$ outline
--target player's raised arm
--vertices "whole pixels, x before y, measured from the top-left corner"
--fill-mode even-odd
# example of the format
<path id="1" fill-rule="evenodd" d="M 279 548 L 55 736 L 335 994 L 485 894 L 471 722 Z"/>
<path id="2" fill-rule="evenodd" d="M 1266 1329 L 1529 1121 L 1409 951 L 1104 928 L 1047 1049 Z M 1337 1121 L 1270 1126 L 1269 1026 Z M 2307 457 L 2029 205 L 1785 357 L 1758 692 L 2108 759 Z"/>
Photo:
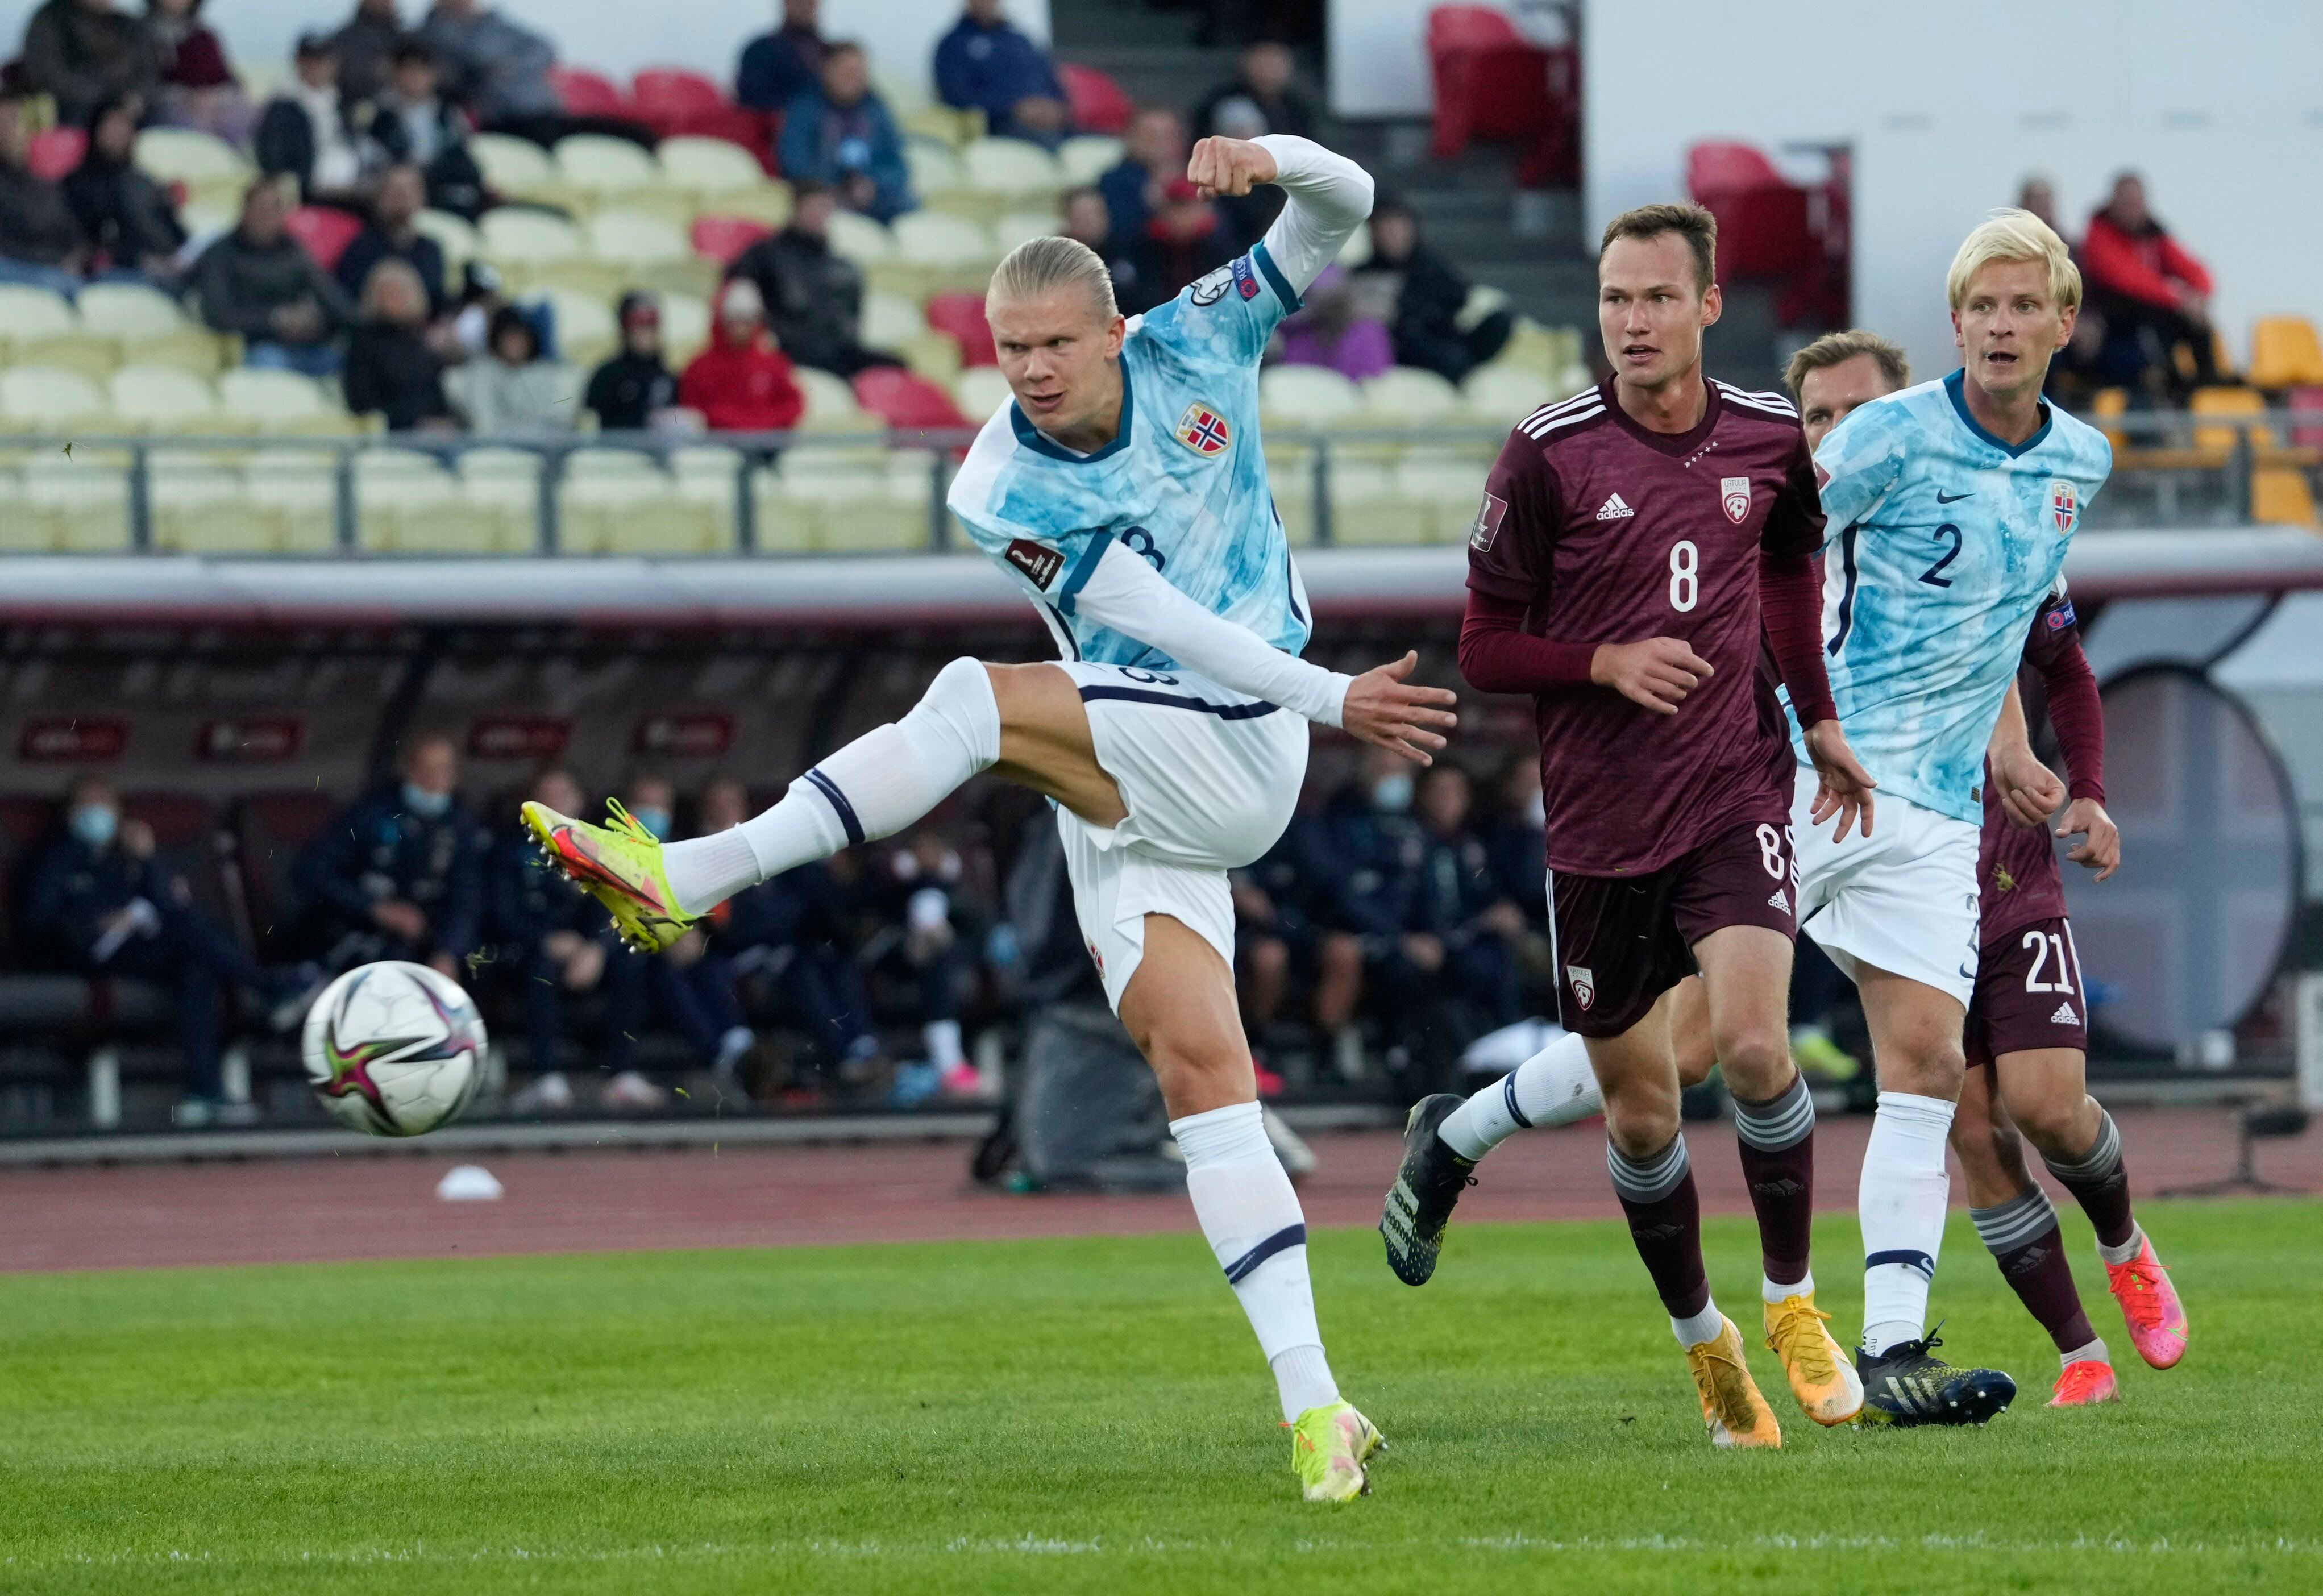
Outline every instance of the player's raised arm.
<path id="1" fill-rule="evenodd" d="M 1188 176 L 1207 197 L 1246 195 L 1253 186 L 1272 182 L 1285 189 L 1288 203 L 1262 240 L 1265 252 L 1297 293 L 1304 293 L 1371 212 L 1374 190 L 1372 178 L 1359 165 L 1305 138 L 1276 133 L 1248 142 L 1213 136 L 1198 141 L 1189 156 Z"/>

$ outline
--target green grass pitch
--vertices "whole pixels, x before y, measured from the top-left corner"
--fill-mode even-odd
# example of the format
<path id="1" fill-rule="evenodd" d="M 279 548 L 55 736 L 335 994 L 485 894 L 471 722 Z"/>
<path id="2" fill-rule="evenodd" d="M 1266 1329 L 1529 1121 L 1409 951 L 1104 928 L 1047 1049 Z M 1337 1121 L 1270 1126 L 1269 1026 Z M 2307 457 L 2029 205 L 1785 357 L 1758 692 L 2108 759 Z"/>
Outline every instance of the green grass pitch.
<path id="1" fill-rule="evenodd" d="M 2055 1358 L 1957 1215 L 1936 1296 L 1954 1350 L 2017 1373 L 2020 1405 L 1984 1431 L 1821 1432 L 1796 1416 L 1770 1353 L 1753 1361 L 1786 1430 L 1780 1454 L 1718 1454 L 1703 1440 L 1684 1367 L 1623 1231 L 1614 1224 L 1457 1227 L 1437 1283 L 1412 1292 L 1391 1280 L 1370 1232 L 1319 1232 L 1312 1252 L 1325 1328 L 1344 1387 L 1391 1437 L 1372 1498 L 1336 1510 L 1299 1502 L 1256 1350 L 1197 1235 L 19 1277 L 0 1281 L 0 1590 L 33 1591 L 2312 1591 L 2323 1585 L 2323 1378 L 2315 1359 L 2323 1203 L 2148 1204 L 2144 1215 L 2181 1286 L 2195 1331 L 2186 1362 L 2164 1375 L 2135 1362 L 2077 1215 L 2066 1225 L 2094 1320 L 2122 1360 L 2126 1401 L 2108 1411 L 2043 1411 Z M 1818 1226 L 1826 1300 L 1843 1340 L 1856 1329 L 1855 1224 L 1841 1216 Z M 1757 1261 L 1746 1223 L 1711 1225 L 1712 1277 L 1732 1309 L 1749 1309 Z"/>

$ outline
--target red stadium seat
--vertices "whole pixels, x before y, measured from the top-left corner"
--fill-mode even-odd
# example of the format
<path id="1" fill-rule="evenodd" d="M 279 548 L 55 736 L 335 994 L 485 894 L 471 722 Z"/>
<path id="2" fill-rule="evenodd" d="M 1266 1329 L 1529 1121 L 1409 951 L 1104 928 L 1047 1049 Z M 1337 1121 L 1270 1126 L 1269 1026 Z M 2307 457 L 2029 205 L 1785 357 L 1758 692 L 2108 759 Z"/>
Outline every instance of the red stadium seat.
<path id="1" fill-rule="evenodd" d="M 363 223 L 351 213 L 326 206 L 303 206 L 291 211 L 286 220 L 286 229 L 326 271 L 332 271 L 353 240 L 363 231 Z"/>
<path id="2" fill-rule="evenodd" d="M 1550 50 L 1524 39 L 1506 13 L 1485 5 L 1445 5 L 1429 11 L 1427 41 L 1435 95 L 1433 155 L 1439 160 L 1454 159 L 1476 139 L 1516 141 L 1528 147 L 1518 176 L 1520 184 L 1532 188 L 1577 177 L 1578 60 L 1572 49 Z"/>
<path id="3" fill-rule="evenodd" d="M 927 380 L 902 368 L 875 368 L 857 375 L 853 384 L 858 402 L 867 410 L 881 417 L 895 430 L 972 429 L 974 424 L 962 414 L 946 391 Z"/>
<path id="4" fill-rule="evenodd" d="M 732 103 L 724 89 L 713 80 L 699 73 L 678 68 L 649 68 L 635 73 L 631 88 L 636 115 L 666 136 L 680 132 L 679 124 L 695 116 L 716 114 L 730 108 Z"/>
<path id="5" fill-rule="evenodd" d="M 935 294 L 927 302 L 923 312 L 931 329 L 950 335 L 960 344 L 964 363 L 969 366 L 997 366 L 997 356 L 982 296 L 962 292 Z"/>
<path id="6" fill-rule="evenodd" d="M 1119 134 L 1126 129 L 1134 106 L 1132 98 L 1115 78 L 1101 69 L 1061 61 L 1056 68 L 1066 91 L 1075 128 L 1086 133 Z"/>
<path id="7" fill-rule="evenodd" d="M 1817 192 L 1787 180 L 1762 151 L 1745 144 L 1715 141 L 1696 145 L 1687 154 L 1689 193 L 1712 212 L 1717 222 L 1716 275 L 1721 283 L 1737 280 L 1774 280 L 1786 285 L 1777 316 L 1784 326 L 1811 317 L 1844 320 L 1844 273 L 1837 271 L 1826 244 L 1826 233 L 1844 243 L 1843 180 L 1826 195 L 1824 224 L 1819 227 L 1814 213 Z"/>
<path id="8" fill-rule="evenodd" d="M 2323 448 L 2323 387 L 2308 386 L 2291 390 L 2286 396 L 2285 403 L 2292 417 L 2291 441 L 2294 448 Z"/>
<path id="9" fill-rule="evenodd" d="M 1786 180 L 1768 158 L 1755 146 L 1731 142 L 1703 142 L 1694 146 L 1688 152 L 1686 175 L 1688 190 L 1696 200 L 1706 205 L 1712 197 L 1764 187 L 1784 187 Z"/>
<path id="10" fill-rule="evenodd" d="M 583 69 L 560 67 L 552 69 L 547 76 L 567 114 L 581 116 L 631 117 L 638 115 L 638 108 L 630 105 L 617 84 L 603 75 Z"/>
<path id="11" fill-rule="evenodd" d="M 71 126 L 59 126 L 45 130 L 33 137 L 27 155 L 27 167 L 33 176 L 50 181 L 59 180 L 79 165 L 87 151 L 87 136 L 84 130 Z"/>
<path id="12" fill-rule="evenodd" d="M 695 253 L 728 265 L 755 242 L 771 235 L 773 229 L 765 224 L 749 218 L 713 215 L 698 216 L 692 225 L 690 241 Z"/>

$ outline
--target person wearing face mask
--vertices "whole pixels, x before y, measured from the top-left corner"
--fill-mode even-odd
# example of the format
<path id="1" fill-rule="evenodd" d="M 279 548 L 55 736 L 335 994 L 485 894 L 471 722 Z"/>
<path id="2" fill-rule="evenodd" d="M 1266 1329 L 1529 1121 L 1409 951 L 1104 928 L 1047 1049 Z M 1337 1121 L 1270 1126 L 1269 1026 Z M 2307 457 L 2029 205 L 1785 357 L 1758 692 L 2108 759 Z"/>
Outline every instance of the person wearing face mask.
<path id="1" fill-rule="evenodd" d="M 342 812 L 303 851 L 294 866 L 294 880 L 306 900 L 326 964 L 336 970 L 371 960 L 399 959 L 425 963 L 454 979 L 464 978 L 466 959 L 478 949 L 482 927 L 484 832 L 456 798 L 457 755 L 450 738 L 427 734 L 408 745 L 398 776 Z"/>
<path id="2" fill-rule="evenodd" d="M 669 1093 L 639 1070 L 640 1041 L 652 1019 L 662 1019 L 680 1034 L 722 1086 L 736 1081 L 740 1063 L 757 1040 L 745 1023 L 735 989 L 732 966 L 701 927 L 693 927 L 659 955 L 615 958 L 607 973 L 608 1036 L 602 1063 L 610 1074 L 601 1095 L 601 1106 L 613 1111 L 651 1110 L 666 1105 Z M 622 801 L 630 818 L 658 840 L 669 841 L 676 835 L 675 787 L 659 775 L 640 775 L 632 780 Z"/>
<path id="3" fill-rule="evenodd" d="M 1318 916 L 1334 935 L 1326 939 L 1323 981 L 1334 999 L 1327 1014 L 1318 996 L 1318 1021 L 1333 1022 L 1336 1064 L 1344 1075 L 1361 1075 L 1365 1065 L 1356 1014 L 1367 996 L 1392 1050 L 1409 1047 L 1411 1023 L 1427 1002 L 1446 954 L 1441 936 L 1421 927 L 1420 885 L 1428 848 L 1425 833 L 1412 814 L 1416 785 L 1404 761 L 1376 749 L 1368 754 L 1355 779 L 1333 798 L 1310 843 L 1309 876 L 1320 885 Z"/>
<path id="4" fill-rule="evenodd" d="M 620 951 L 605 910 L 557 872 L 541 867 L 528 831 L 513 824 L 494 837 L 485 868 L 486 925 L 500 978 L 514 986 L 525 1020 L 533 1080 L 510 1098 L 510 1112 L 522 1116 L 570 1110 L 575 1101 L 563 1059 L 569 1000 L 598 989 Z M 536 775 L 527 796 L 552 804 L 584 802 L 574 775 L 559 766 Z"/>
<path id="5" fill-rule="evenodd" d="M 62 968 L 89 977 L 148 980 L 170 987 L 176 1003 L 178 1036 L 186 1059 L 185 1095 L 173 1115 L 179 1124 L 249 1124 L 257 1118 L 252 1105 L 225 1103 L 221 1073 L 221 995 L 228 988 L 242 989 L 277 1011 L 275 1019 L 295 1022 L 314 986 L 312 969 L 268 971 L 227 934 L 194 910 L 188 885 L 156 858 L 153 830 L 142 821 L 124 820 L 113 787 L 101 778 L 87 777 L 76 784 L 68 801 L 64 831 L 38 854 L 28 875 L 23 924 L 27 945 L 56 949 Z"/>

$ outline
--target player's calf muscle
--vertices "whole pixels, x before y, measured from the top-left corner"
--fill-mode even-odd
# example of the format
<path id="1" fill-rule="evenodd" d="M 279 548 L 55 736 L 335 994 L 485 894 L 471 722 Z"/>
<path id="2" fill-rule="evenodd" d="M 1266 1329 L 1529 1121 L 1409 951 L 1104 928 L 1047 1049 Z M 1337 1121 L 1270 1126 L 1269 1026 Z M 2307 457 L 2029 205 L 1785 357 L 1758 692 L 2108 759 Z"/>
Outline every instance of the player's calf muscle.
<path id="1" fill-rule="evenodd" d="M 994 774 L 1053 799 L 1089 823 L 1109 828 L 1127 816 L 1116 783 L 1097 764 L 1089 723 L 1073 681 L 1064 673 L 1046 664 L 987 665 L 1001 720 L 1001 754 Z"/>

